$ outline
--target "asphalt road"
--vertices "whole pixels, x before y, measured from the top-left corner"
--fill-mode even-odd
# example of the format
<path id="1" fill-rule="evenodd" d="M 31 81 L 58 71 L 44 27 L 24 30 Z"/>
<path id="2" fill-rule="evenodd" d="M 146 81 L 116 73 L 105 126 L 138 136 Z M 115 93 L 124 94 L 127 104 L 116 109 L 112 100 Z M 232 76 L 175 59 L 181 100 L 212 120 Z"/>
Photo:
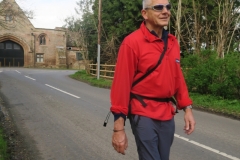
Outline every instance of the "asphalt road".
<path id="1" fill-rule="evenodd" d="M 39 159 L 50 160 L 138 160 L 134 138 L 131 132 L 129 122 L 126 123 L 126 131 L 129 142 L 129 146 L 125 156 L 119 154 L 114 151 L 111 144 L 111 140 L 113 124 L 113 116 L 110 116 L 109 122 L 107 128 L 103 127 L 103 123 L 110 107 L 109 90 L 93 87 L 81 82 L 72 79 L 67 76 L 75 72 L 71 70 L 50 70 L 38 69 L 16 68 L 0 68 L 0 81 L 2 85 L 1 92 L 7 99 L 9 110 L 21 134 L 23 134 L 27 143 L 29 144 L 30 148 L 37 150 Z M 170 159 L 175 160 L 240 160 L 240 122 L 232 119 L 194 110 L 193 110 L 197 124 L 195 132 L 189 136 L 185 135 L 183 129 L 184 124 L 182 111 L 175 116 L 176 128 L 175 139 L 172 147 Z"/>

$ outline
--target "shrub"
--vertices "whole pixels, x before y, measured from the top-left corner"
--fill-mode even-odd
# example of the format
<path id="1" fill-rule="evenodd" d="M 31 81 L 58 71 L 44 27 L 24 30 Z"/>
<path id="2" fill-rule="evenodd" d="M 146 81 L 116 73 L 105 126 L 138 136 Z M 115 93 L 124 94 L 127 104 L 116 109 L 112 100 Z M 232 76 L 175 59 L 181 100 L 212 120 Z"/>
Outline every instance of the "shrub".
<path id="1" fill-rule="evenodd" d="M 217 58 L 217 54 L 215 51 L 203 50 L 200 55 L 190 55 L 182 60 L 183 65 L 183 69 L 188 87 L 191 92 L 196 92 L 202 94 L 211 94 L 216 96 L 220 96 L 224 98 L 233 99 L 237 98 L 240 99 L 240 58 L 239 54 L 235 53 L 228 54 L 224 59 Z"/>

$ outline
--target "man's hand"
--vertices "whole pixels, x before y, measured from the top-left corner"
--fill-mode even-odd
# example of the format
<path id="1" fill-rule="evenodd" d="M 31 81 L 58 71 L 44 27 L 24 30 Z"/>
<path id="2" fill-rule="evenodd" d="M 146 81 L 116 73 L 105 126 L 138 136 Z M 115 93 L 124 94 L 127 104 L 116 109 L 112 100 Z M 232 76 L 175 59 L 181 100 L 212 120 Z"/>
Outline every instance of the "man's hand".
<path id="1" fill-rule="evenodd" d="M 128 145 L 128 140 L 124 130 L 116 132 L 114 132 L 112 138 L 112 145 L 117 152 L 122 154 L 125 155 L 125 150 L 127 149 Z"/>
<path id="2" fill-rule="evenodd" d="M 185 133 L 189 135 L 194 131 L 196 122 L 195 121 L 192 113 L 192 109 L 188 108 L 187 108 L 185 112 L 184 120 L 185 122 L 185 128 L 184 126 Z"/>
<path id="3" fill-rule="evenodd" d="M 128 141 L 127 137 L 125 133 L 124 126 L 124 119 L 121 117 L 115 121 L 114 124 L 114 131 L 112 137 L 112 145 L 117 152 L 122 154 L 125 155 L 125 150 L 127 149 L 128 145 Z"/>

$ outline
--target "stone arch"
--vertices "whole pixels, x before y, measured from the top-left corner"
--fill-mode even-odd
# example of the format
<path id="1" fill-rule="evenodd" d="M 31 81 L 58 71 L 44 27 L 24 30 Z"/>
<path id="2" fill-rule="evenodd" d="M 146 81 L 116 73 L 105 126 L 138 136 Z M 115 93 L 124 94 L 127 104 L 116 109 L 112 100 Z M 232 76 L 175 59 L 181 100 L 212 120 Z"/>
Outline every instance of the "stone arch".
<path id="1" fill-rule="evenodd" d="M 30 48 L 30 47 L 25 40 L 12 34 L 3 34 L 5 35 L 0 35 L 0 42 L 7 41 L 5 40 L 10 40 L 16 43 L 17 43 L 22 46 L 24 50 L 24 54 L 31 52 L 32 52 Z"/>
<path id="2" fill-rule="evenodd" d="M 28 56 L 27 53 L 32 53 L 32 51 L 30 47 L 24 39 L 22 39 L 22 38 L 10 33 L 5 34 L 1 35 L 0 36 L 0 42 L 6 41 L 9 40 L 14 42 L 18 44 L 23 48 L 24 54 L 24 66 L 28 65 L 25 63 L 27 63 L 26 58 Z"/>

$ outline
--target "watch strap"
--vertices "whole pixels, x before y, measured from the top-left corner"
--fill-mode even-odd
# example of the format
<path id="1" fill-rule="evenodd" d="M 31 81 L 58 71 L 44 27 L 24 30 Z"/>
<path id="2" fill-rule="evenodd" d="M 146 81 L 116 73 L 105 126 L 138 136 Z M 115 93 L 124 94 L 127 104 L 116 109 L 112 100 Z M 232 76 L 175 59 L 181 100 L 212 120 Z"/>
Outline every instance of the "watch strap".
<path id="1" fill-rule="evenodd" d="M 186 106 L 185 108 L 183 108 L 184 113 L 188 107 L 189 108 L 192 109 L 192 105 L 188 105 L 190 106 Z"/>

